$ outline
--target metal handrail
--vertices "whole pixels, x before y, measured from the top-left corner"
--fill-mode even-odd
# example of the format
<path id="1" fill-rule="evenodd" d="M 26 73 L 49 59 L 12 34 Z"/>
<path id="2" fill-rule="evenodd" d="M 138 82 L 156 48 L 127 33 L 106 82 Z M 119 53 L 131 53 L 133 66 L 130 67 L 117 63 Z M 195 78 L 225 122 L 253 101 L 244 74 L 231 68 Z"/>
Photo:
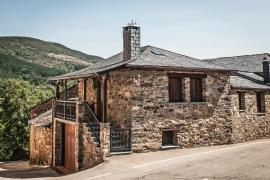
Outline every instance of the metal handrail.
<path id="1" fill-rule="evenodd" d="M 86 101 L 84 101 L 84 102 L 88 108 L 88 109 L 93 117 L 94 117 L 94 120 L 97 121 L 95 122 L 99 124 L 100 123 L 97 118 L 93 111 L 92 110 L 88 102 Z"/>
<path id="2" fill-rule="evenodd" d="M 88 113 L 89 111 L 91 116 L 94 120 L 94 122 L 91 122 L 91 120 L 87 118 L 84 118 L 87 122 L 93 134 L 97 140 L 100 145 L 100 136 L 99 138 L 100 133 L 99 132 L 97 133 L 92 126 L 92 123 L 97 125 L 98 126 L 98 130 L 100 130 L 100 124 L 96 116 L 92 110 L 90 106 L 86 100 L 84 103 L 85 106 L 87 106 Z"/>

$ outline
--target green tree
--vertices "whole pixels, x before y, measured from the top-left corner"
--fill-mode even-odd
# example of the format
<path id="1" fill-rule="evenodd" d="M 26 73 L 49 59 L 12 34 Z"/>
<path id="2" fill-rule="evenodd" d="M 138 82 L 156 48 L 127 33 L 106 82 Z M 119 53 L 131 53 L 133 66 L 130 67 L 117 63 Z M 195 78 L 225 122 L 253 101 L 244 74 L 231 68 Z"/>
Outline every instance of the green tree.
<path id="1" fill-rule="evenodd" d="M 13 80 L 4 80 L 0 82 L 0 160 L 8 160 L 15 159 L 24 155 L 28 153 L 28 126 L 27 121 L 29 118 L 29 113 L 28 111 L 29 107 L 29 103 L 27 97 L 31 94 L 29 89 L 30 85 L 27 81 Z"/>
<path id="2" fill-rule="evenodd" d="M 28 140 L 29 136 L 28 127 L 28 121 L 30 118 L 30 114 L 29 109 L 34 106 L 40 103 L 49 98 L 53 96 L 53 88 L 49 85 L 38 85 L 40 86 L 33 85 L 28 82 L 23 80 L 14 79 L 0 80 L 0 161 L 7 160 L 13 160 L 15 159 L 26 158 L 28 153 Z"/>

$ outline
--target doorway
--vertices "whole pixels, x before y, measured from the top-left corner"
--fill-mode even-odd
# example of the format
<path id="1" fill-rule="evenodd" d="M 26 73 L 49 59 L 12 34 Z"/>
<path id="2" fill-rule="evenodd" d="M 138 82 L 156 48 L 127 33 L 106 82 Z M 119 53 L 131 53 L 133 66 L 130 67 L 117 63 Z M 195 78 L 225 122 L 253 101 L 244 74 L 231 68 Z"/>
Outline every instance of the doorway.
<path id="1" fill-rule="evenodd" d="M 65 126 L 64 131 L 64 166 L 69 170 L 74 171 L 75 169 L 75 126 L 71 124 L 67 124 L 66 122 Z"/>

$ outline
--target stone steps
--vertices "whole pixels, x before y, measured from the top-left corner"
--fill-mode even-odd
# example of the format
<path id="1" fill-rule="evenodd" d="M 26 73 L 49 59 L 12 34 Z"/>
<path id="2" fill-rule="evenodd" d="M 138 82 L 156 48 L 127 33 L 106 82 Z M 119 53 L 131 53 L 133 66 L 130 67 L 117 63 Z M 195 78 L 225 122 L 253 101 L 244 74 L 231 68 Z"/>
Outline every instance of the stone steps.
<path id="1" fill-rule="evenodd" d="M 94 123 L 89 123 L 91 124 L 86 123 L 85 126 L 86 129 L 87 127 L 87 130 L 93 141 L 96 145 L 96 147 L 100 147 L 100 144 L 98 140 L 93 132 L 94 131 L 98 132 L 97 133 L 97 136 L 100 136 L 100 128 L 98 124 Z"/>

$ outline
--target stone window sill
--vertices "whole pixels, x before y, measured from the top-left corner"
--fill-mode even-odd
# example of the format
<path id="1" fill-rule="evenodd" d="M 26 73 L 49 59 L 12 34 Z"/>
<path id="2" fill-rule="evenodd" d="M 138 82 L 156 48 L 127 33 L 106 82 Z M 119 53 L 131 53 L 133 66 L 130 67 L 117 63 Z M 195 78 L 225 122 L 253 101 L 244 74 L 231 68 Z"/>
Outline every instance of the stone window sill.
<path id="1" fill-rule="evenodd" d="M 183 105 L 196 104 L 207 104 L 207 102 L 168 102 L 171 104 L 179 105 Z"/>
<path id="2" fill-rule="evenodd" d="M 239 113 L 244 113 L 246 111 L 244 110 L 239 110 Z"/>
<path id="3" fill-rule="evenodd" d="M 190 102 L 190 104 L 207 104 L 207 102 L 203 101 L 201 102 Z"/>
<path id="4" fill-rule="evenodd" d="M 161 148 L 162 150 L 173 149 L 179 148 L 179 145 L 162 145 Z"/>
<path id="5" fill-rule="evenodd" d="M 252 115 L 262 116 L 266 115 L 266 113 L 252 113 Z"/>

